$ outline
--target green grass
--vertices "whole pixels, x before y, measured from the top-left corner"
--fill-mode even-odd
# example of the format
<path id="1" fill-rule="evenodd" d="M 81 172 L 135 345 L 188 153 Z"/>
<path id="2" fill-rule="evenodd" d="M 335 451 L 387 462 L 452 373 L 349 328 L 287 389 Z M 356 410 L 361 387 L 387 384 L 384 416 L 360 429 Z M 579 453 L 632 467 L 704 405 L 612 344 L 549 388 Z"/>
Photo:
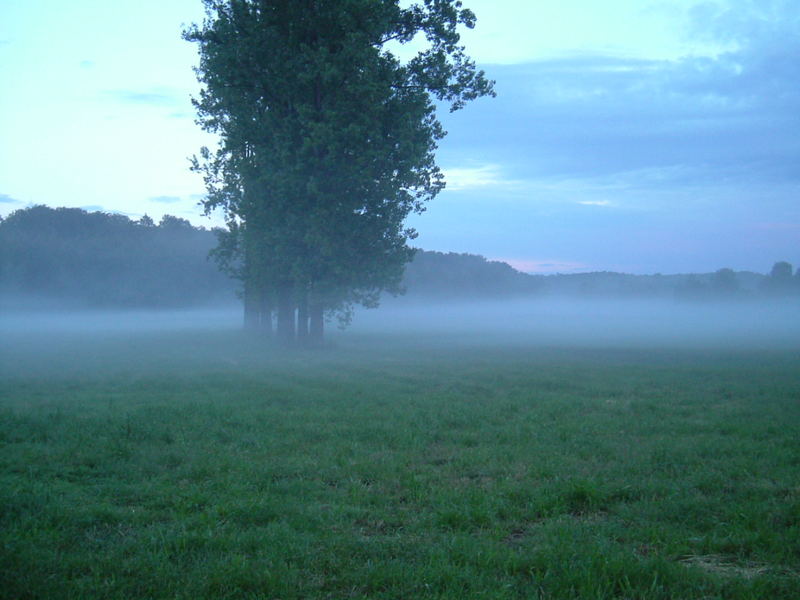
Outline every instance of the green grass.
<path id="1" fill-rule="evenodd" d="M 788 350 L 557 348 L 431 340 L 347 334 L 326 350 L 280 353 L 229 332 L 6 339 L 0 352 L 0 597 L 7 598 L 681 598 L 799 598 L 800 592 L 800 352 Z"/>

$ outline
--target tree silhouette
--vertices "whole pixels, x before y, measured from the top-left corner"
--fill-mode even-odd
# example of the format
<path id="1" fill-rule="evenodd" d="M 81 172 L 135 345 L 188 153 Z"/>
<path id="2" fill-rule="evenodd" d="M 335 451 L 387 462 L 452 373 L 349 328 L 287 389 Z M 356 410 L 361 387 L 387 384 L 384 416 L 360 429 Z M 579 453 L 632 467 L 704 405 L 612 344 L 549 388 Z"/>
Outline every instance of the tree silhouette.
<path id="1" fill-rule="evenodd" d="M 276 308 L 279 338 L 288 342 L 308 331 L 311 337 L 321 338 L 323 310 L 337 310 L 346 315 L 352 302 L 375 306 L 383 290 L 398 291 L 403 267 L 413 254 L 406 242 L 417 234 L 403 224 L 408 213 L 420 211 L 445 185 L 434 158 L 436 144 L 445 134 L 436 116 L 435 100 L 449 103 L 452 111 L 479 96 L 492 94 L 492 85 L 459 46 L 458 26 L 474 27 L 475 15 L 455 0 L 427 1 L 402 8 L 397 0 L 205 0 L 207 20 L 184 31 L 185 39 L 199 44 L 200 65 L 196 73 L 204 88 L 195 103 L 203 128 L 221 136 L 216 153 L 204 148 L 193 166 L 204 174 L 208 191 L 205 209 L 223 208 L 229 224 L 228 248 L 217 255 L 223 260 L 237 259 L 243 281 L 247 324 L 264 323 Z M 429 46 L 404 64 L 392 53 L 390 44 L 408 43 L 420 33 Z M 251 316 L 246 313 L 266 310 L 268 314 Z"/>

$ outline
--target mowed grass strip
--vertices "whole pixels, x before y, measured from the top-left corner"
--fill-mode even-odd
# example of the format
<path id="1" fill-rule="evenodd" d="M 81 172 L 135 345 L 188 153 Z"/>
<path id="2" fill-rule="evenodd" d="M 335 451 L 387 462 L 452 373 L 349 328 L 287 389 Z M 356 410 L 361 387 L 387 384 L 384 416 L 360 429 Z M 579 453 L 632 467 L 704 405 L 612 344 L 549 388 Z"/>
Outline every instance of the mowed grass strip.
<path id="1" fill-rule="evenodd" d="M 281 353 L 234 334 L 210 333 L 121 337 L 18 339 L 2 347 L 0 391 L 0 597 L 21 598 L 800 598 L 800 356 L 790 350 L 571 349 L 430 341 L 343 336 L 334 349 Z"/>

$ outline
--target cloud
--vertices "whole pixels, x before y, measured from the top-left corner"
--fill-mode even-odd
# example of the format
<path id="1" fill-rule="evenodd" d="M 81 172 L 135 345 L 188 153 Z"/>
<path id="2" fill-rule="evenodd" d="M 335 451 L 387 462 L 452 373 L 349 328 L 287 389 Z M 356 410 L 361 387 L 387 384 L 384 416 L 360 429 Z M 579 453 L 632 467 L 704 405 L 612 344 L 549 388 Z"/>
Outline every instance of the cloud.
<path id="1" fill-rule="evenodd" d="M 599 206 L 603 207 L 610 206 L 613 204 L 607 200 L 584 200 L 576 202 L 581 205 L 592 206 Z"/>
<path id="2" fill-rule="evenodd" d="M 759 44 L 764 41 L 784 37 L 794 31 L 800 22 L 795 0 L 723 0 L 715 2 L 703 2 L 693 7 L 689 12 L 690 27 L 689 32 L 692 36 L 717 43 L 722 42 L 735 49 Z"/>
<path id="3" fill-rule="evenodd" d="M 140 105 L 148 105 L 160 107 L 174 107 L 179 105 L 184 101 L 183 94 L 175 91 L 160 89 L 147 91 L 135 90 L 108 90 L 103 93 L 119 102 Z"/>
<path id="4" fill-rule="evenodd" d="M 172 204 L 180 202 L 182 198 L 175 196 L 171 196 L 162 195 L 162 196 L 151 197 L 147 200 L 155 203 L 168 204 Z"/>
<path id="5" fill-rule="evenodd" d="M 495 189 L 499 186 L 505 186 L 514 185 L 515 181 L 505 178 L 499 165 L 489 164 L 476 167 L 459 167 L 442 169 L 447 185 L 446 189 L 453 191 L 458 191 L 477 188 L 491 187 Z"/>
<path id="6" fill-rule="evenodd" d="M 545 171 L 590 176 L 615 173 L 657 171 L 676 182 L 697 177 L 699 165 L 709 178 L 730 170 L 756 177 L 768 175 L 765 171 L 792 173 L 798 153 L 796 116 L 800 103 L 793 100 L 794 89 L 775 90 L 774 98 L 783 98 L 783 104 L 762 97 L 758 91 L 784 79 L 763 71 L 736 75 L 737 63 L 727 61 L 709 63 L 704 59 L 664 64 L 655 70 L 649 62 L 637 70 L 598 72 L 593 60 L 584 70 L 575 65 L 556 74 L 532 76 L 541 82 L 511 110 L 518 115 L 524 109 L 528 117 L 519 119 L 519 130 L 513 134 L 517 151 L 525 147 Z M 788 89 L 791 80 L 787 78 L 783 87 Z"/>
<path id="7" fill-rule="evenodd" d="M 5 204 L 19 204 L 22 202 L 14 198 L 9 195 L 0 193 L 0 203 Z"/>
<path id="8" fill-rule="evenodd" d="M 729 31 L 731 49 L 716 56 L 688 56 L 678 60 L 655 60 L 603 55 L 579 55 L 512 65 L 483 65 L 489 76 L 497 80 L 497 99 L 476 101 L 461 115 L 443 116 L 445 128 L 452 130 L 439 154 L 451 161 L 480 158 L 484 162 L 502 166 L 505 178 L 528 180 L 543 178 L 614 180 L 623 187 L 708 186 L 723 181 L 741 184 L 800 183 L 800 120 L 800 85 L 800 20 L 785 2 L 764 0 L 766 8 L 747 1 L 750 12 L 731 24 L 716 21 L 705 28 Z M 469 119 L 471 126 L 451 127 L 452 119 Z"/>
<path id="9" fill-rule="evenodd" d="M 91 60 L 84 60 L 80 61 L 79 66 L 84 69 L 90 69 L 94 67 L 95 66 L 95 62 Z"/>

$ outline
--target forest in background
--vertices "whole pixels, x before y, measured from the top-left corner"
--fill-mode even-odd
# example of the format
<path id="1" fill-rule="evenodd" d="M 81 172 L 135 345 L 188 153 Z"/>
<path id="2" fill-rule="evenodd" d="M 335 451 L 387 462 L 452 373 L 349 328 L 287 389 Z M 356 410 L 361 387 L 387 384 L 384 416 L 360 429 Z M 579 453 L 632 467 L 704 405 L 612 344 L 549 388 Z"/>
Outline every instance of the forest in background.
<path id="1" fill-rule="evenodd" d="M 186 219 L 165 215 L 158 224 L 146 216 L 136 221 L 122 215 L 65 208 L 34 207 L 18 210 L 0 221 L 0 305 L 5 307 L 44 308 L 173 308 L 207 306 L 237 302 L 238 282 L 219 270 L 212 256 L 217 242 L 216 230 L 194 227 Z M 750 300 L 780 297 L 800 297 L 800 269 L 793 271 L 792 265 L 784 261 L 774 263 L 768 275 L 722 268 L 710 274 L 636 275 L 610 272 L 546 275 L 533 275 L 520 272 L 503 262 L 489 260 L 477 255 L 418 250 L 403 276 L 407 301 L 455 301 L 561 295 L 583 298 L 654 298 L 699 301 L 715 299 Z"/>

